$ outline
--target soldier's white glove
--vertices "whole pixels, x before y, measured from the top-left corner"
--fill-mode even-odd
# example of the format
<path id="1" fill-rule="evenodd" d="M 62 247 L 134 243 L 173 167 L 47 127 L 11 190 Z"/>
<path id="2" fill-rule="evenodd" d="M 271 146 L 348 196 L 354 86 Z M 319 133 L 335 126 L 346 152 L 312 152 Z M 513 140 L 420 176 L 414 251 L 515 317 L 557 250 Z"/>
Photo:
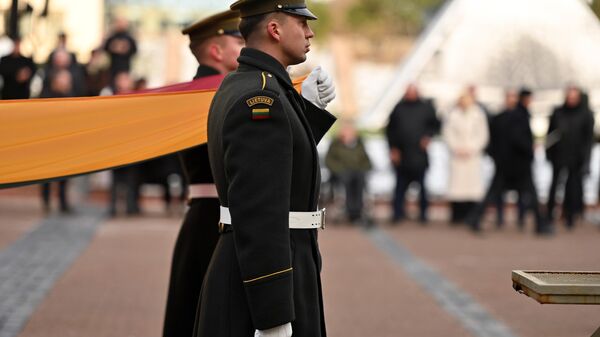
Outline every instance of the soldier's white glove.
<path id="1" fill-rule="evenodd" d="M 321 109 L 325 109 L 330 102 L 336 97 L 335 86 L 332 79 L 326 71 L 319 66 L 316 66 L 302 84 L 302 96 L 310 102 Z"/>
<path id="2" fill-rule="evenodd" d="M 292 327 L 291 323 L 287 323 L 287 324 L 276 327 L 271 329 L 265 330 L 256 330 L 254 337 L 291 337 L 292 335 Z"/>

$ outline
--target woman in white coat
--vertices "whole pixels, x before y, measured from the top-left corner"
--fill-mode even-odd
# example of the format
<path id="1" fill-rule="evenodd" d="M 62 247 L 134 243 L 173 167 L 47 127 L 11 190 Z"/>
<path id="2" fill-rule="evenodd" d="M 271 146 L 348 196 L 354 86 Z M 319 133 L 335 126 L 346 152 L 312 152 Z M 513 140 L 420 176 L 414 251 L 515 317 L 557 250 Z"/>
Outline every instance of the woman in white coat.
<path id="1" fill-rule="evenodd" d="M 451 203 L 452 211 L 452 223 L 458 223 L 463 222 L 475 204 L 483 197 L 485 190 L 483 179 L 482 162 L 484 151 L 489 139 L 487 118 L 484 111 L 475 102 L 473 96 L 466 92 L 460 97 L 456 106 L 448 115 L 442 131 L 443 138 L 449 148 L 450 156 L 450 173 L 447 197 Z"/>

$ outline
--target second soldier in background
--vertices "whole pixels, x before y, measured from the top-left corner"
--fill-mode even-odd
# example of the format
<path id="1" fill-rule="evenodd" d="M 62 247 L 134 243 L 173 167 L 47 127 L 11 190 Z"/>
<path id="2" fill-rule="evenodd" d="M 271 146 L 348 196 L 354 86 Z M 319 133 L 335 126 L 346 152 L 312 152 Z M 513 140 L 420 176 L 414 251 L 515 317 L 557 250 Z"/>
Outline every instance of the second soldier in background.
<path id="1" fill-rule="evenodd" d="M 179 153 L 189 188 L 189 208 L 177 240 L 174 252 L 163 334 L 164 337 L 192 336 L 197 305 L 202 283 L 211 257 L 218 240 L 219 202 L 210 167 L 206 144 Z M 207 18 L 187 28 L 182 32 L 190 36 L 190 48 L 200 65 L 194 79 L 217 75 L 224 75 L 236 69 L 238 65 L 237 60 L 244 43 L 238 29 L 239 19 L 238 12 L 227 11 Z"/>

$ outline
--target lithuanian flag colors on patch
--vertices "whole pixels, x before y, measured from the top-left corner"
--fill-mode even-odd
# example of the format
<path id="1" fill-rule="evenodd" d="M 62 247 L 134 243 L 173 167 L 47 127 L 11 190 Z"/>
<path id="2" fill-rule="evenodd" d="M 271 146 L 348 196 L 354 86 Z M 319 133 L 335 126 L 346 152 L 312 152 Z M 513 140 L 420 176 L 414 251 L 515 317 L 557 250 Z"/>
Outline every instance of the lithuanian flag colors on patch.
<path id="1" fill-rule="evenodd" d="M 269 119 L 270 117 L 270 110 L 269 108 L 265 108 L 263 109 L 252 109 L 252 119 L 254 120 L 258 120 Z"/>

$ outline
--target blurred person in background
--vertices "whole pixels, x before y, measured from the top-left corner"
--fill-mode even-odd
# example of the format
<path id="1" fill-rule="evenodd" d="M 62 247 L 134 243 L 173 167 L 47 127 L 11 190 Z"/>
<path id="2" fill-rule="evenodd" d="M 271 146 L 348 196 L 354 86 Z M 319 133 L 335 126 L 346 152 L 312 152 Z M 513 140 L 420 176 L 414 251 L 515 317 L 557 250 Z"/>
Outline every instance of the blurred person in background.
<path id="1" fill-rule="evenodd" d="M 109 85 L 103 88 L 100 93 L 101 96 L 109 96 L 114 95 L 129 94 L 134 91 L 135 83 L 130 73 L 124 71 L 116 74 L 109 83 Z"/>
<path id="2" fill-rule="evenodd" d="M 127 205 L 127 214 L 134 215 L 141 213 L 139 206 L 140 192 L 142 185 L 147 184 L 159 185 L 162 189 L 162 198 L 164 202 L 165 210 L 167 214 L 172 214 L 172 202 L 171 185 L 168 178 L 172 175 L 182 176 L 180 165 L 176 155 L 171 154 L 148 160 L 120 169 L 115 170 L 116 173 L 117 189 L 113 191 L 118 194 L 119 185 L 125 185 Z M 113 79 L 111 84 L 101 90 L 101 96 L 110 95 L 121 95 L 134 93 L 138 90 L 146 90 L 146 81 L 143 77 L 135 80 L 129 72 L 122 71 L 116 74 Z M 183 190 L 180 199 L 183 200 Z"/>
<path id="3" fill-rule="evenodd" d="M 44 78 L 41 96 L 48 96 L 47 91 L 50 90 L 50 82 L 55 73 L 65 70 L 70 72 L 72 79 L 71 96 L 78 97 L 85 96 L 87 92 L 85 84 L 85 76 L 83 67 L 76 63 L 73 63 L 71 55 L 64 49 L 57 49 L 52 56 L 50 63 L 45 67 L 44 72 L 45 77 Z"/>
<path id="4" fill-rule="evenodd" d="M 131 62 L 133 57 L 137 52 L 137 43 L 129 31 L 129 23 L 125 18 L 119 17 L 114 21 L 112 34 L 107 39 L 104 45 L 104 50 L 110 55 L 110 65 L 111 73 L 113 76 L 121 72 L 129 72 L 131 69 Z"/>
<path id="5" fill-rule="evenodd" d="M 103 88 L 109 84 L 110 80 L 110 61 L 107 54 L 100 48 L 96 48 L 91 52 L 91 56 L 89 61 L 85 67 L 85 79 L 87 90 L 87 96 L 99 96 Z"/>
<path id="6" fill-rule="evenodd" d="M 134 91 L 139 91 L 148 89 L 148 83 L 146 78 L 145 77 L 141 77 L 137 79 L 134 84 Z"/>
<path id="7" fill-rule="evenodd" d="M 57 45 L 50 53 L 46 62 L 46 66 L 49 66 L 52 62 L 55 53 L 59 50 L 61 50 L 66 51 L 69 55 L 71 60 L 71 64 L 77 64 L 77 58 L 75 53 L 69 51 L 67 45 L 67 37 L 66 33 L 62 32 L 60 32 L 57 38 Z"/>
<path id="8" fill-rule="evenodd" d="M 483 201 L 476 206 L 467 221 L 473 231 L 477 233 L 481 231 L 481 220 L 485 212 L 487 205 L 497 201 L 504 192 L 512 189 L 517 190 L 522 201 L 526 207 L 534 212 L 536 225 L 535 232 L 540 235 L 552 234 L 552 228 L 546 224 L 541 214 L 537 193 L 533 180 L 532 167 L 534 156 L 534 145 L 533 136 L 530 125 L 530 116 L 529 109 L 532 99 L 532 92 L 525 88 L 520 91 L 518 104 L 514 110 L 510 111 L 497 127 L 504 131 L 503 140 L 494 145 L 497 157 L 496 173 Z"/>
<path id="9" fill-rule="evenodd" d="M 464 222 L 467 216 L 477 202 L 483 197 L 485 190 L 483 179 L 482 164 L 485 149 L 489 138 L 487 118 L 485 111 L 476 103 L 470 91 L 466 91 L 459 99 L 457 106 L 449 113 L 443 127 L 442 135 L 450 151 L 450 176 L 447 197 L 451 204 L 452 212 L 451 221 L 455 224 Z"/>
<path id="10" fill-rule="evenodd" d="M 49 89 L 39 98 L 64 98 L 73 96 L 73 92 L 72 87 L 73 85 L 71 73 L 67 70 L 63 69 L 53 73 L 51 78 L 49 79 L 50 83 Z M 70 207 L 67 198 L 67 190 L 68 180 L 65 179 L 57 181 L 59 202 L 60 210 L 62 213 L 66 213 L 70 212 Z M 44 211 L 47 213 L 50 211 L 50 203 L 51 183 L 44 183 L 41 187 L 41 192 Z"/>
<path id="11" fill-rule="evenodd" d="M 50 84 L 47 91 L 40 96 L 40 98 L 60 98 L 73 97 L 73 80 L 71 72 L 66 69 L 61 69 L 53 73 L 48 80 Z"/>
<path id="12" fill-rule="evenodd" d="M 132 165 L 112 170 L 112 179 L 110 195 L 109 210 L 109 214 L 114 217 L 118 214 L 119 194 L 125 193 L 125 210 L 127 215 L 137 215 L 142 212 L 139 205 L 140 185 L 140 178 L 139 165 Z M 101 95 L 105 96 L 110 95 L 119 95 L 131 93 L 134 87 L 134 82 L 131 76 L 128 72 L 121 72 L 116 74 L 111 85 L 103 90 Z"/>
<path id="13" fill-rule="evenodd" d="M 488 119 L 491 118 L 492 114 L 488 107 L 478 99 L 478 93 L 477 86 L 473 85 L 469 85 L 466 90 L 468 94 L 473 98 L 474 104 L 478 106 L 482 111 Z"/>
<path id="14" fill-rule="evenodd" d="M 36 71 L 36 66 L 31 58 L 23 56 L 21 52 L 21 40 L 18 38 L 13 39 L 13 49 L 10 55 L 5 56 L 0 59 L 0 76 L 2 77 L 3 83 L 2 89 L 0 93 L 2 99 L 28 99 L 30 96 L 30 87 L 33 76 Z"/>
<path id="15" fill-rule="evenodd" d="M 551 116 L 547 139 L 547 145 L 546 155 L 553 167 L 553 176 L 548 198 L 547 209 L 547 219 L 552 222 L 555 218 L 554 212 L 557 187 L 561 182 L 565 182 L 565 189 L 562 208 L 566 227 L 572 230 L 576 216 L 582 215 L 584 206 L 583 193 L 583 179 L 590 172 L 589 164 L 593 142 L 594 115 L 582 98 L 582 91 L 574 85 L 566 89 L 564 104 L 554 110 Z"/>
<path id="16" fill-rule="evenodd" d="M 386 130 L 386 134 L 390 150 L 390 158 L 396 173 L 396 185 L 393 203 L 393 215 L 392 222 L 396 223 L 406 218 L 405 205 L 405 195 L 411 183 L 416 182 L 420 187 L 420 215 L 419 219 L 424 224 L 427 220 L 428 197 L 425 185 L 425 176 L 429 163 L 427 151 L 432 137 L 439 131 L 440 123 L 437 118 L 435 109 L 431 101 L 422 99 L 415 84 L 410 84 L 404 96 L 391 113 Z"/>
<path id="17" fill-rule="evenodd" d="M 219 238 L 218 226 L 220 213 L 220 204 L 210 166 L 207 145 L 205 144 L 178 153 L 188 189 L 188 210 L 178 235 L 173 254 L 163 333 L 164 337 L 192 336 L 198 303 L 203 282 L 210 260 Z M 238 68 L 237 60 L 244 43 L 238 28 L 240 20 L 238 12 L 226 11 L 202 20 L 184 29 L 183 33 L 190 37 L 190 50 L 200 65 L 193 79 L 217 75 L 224 75 Z"/>
<path id="18" fill-rule="evenodd" d="M 371 162 L 366 151 L 362 138 L 358 134 L 352 122 L 347 121 L 342 126 L 337 136 L 332 142 L 326 155 L 325 162 L 326 167 L 330 170 L 344 186 L 346 197 L 346 215 L 349 221 L 353 223 L 364 219 L 363 208 L 363 201 L 366 182 L 366 175 L 372 168 Z"/>
<path id="19" fill-rule="evenodd" d="M 519 102 L 519 96 L 518 91 L 510 89 L 505 92 L 505 98 L 504 109 L 498 114 L 490 118 L 490 141 L 488 147 L 488 153 L 494 162 L 495 170 L 494 176 L 498 175 L 503 176 L 502 170 L 504 161 L 509 160 L 506 154 L 503 150 L 502 144 L 505 140 L 507 129 L 506 119 L 510 117 L 510 113 L 515 110 Z M 508 186 L 505 186 L 504 191 L 498 193 L 497 198 L 495 202 L 497 218 L 496 227 L 501 229 L 504 225 L 505 196 Z M 517 200 L 518 220 L 518 225 L 521 230 L 524 226 L 524 219 L 526 211 L 520 195 Z M 494 181 L 495 177 L 491 179 Z"/>

